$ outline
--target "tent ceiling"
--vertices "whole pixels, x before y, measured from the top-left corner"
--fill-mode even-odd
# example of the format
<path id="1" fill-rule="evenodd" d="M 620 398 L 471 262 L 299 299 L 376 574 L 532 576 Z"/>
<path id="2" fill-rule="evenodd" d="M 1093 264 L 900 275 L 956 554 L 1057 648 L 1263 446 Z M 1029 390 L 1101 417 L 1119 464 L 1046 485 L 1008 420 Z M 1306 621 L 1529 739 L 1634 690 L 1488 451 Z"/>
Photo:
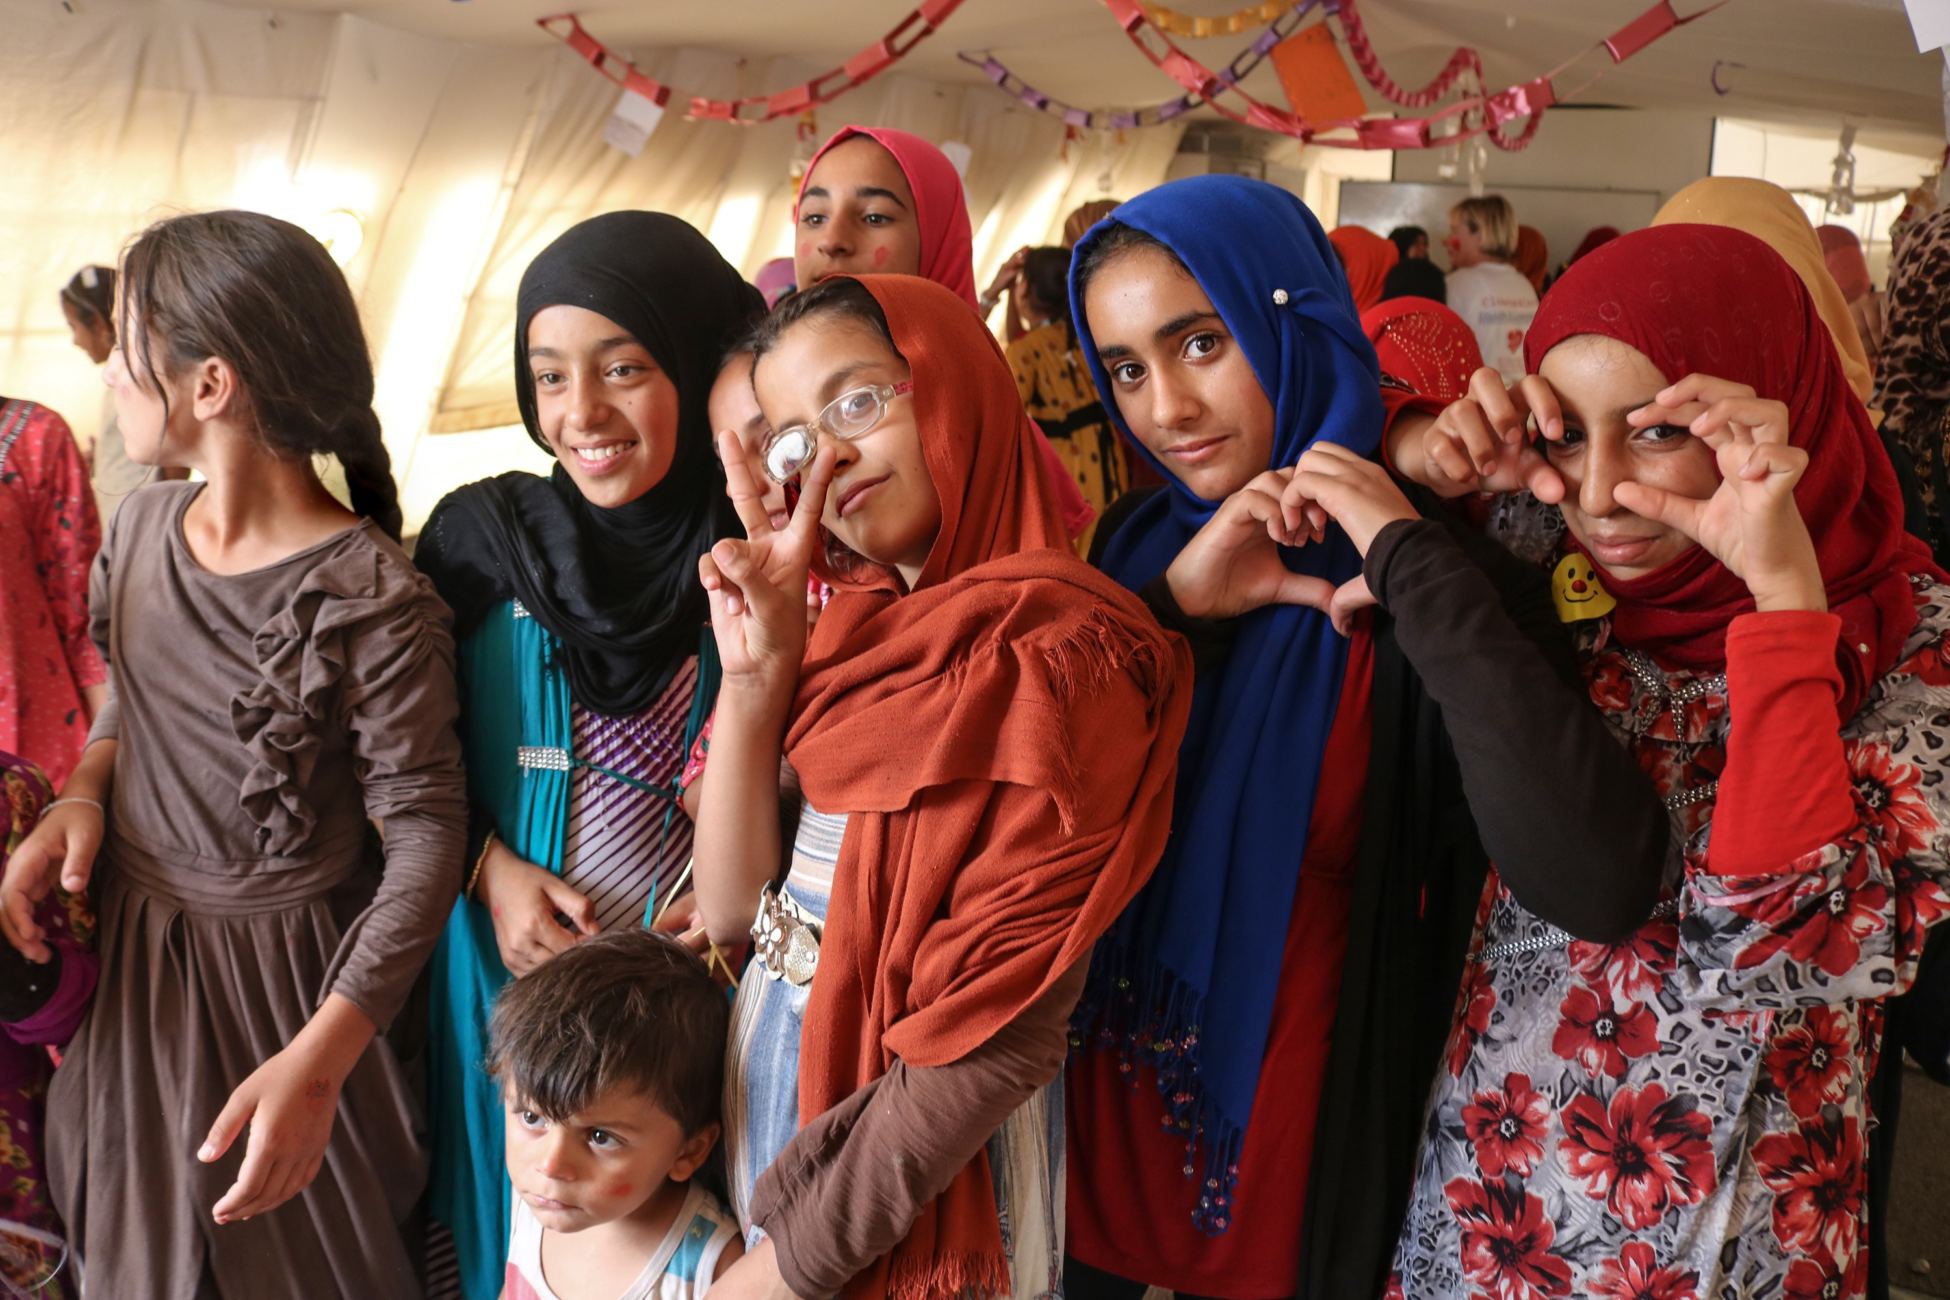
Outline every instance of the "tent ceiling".
<path id="1" fill-rule="evenodd" d="M 1901 0 L 1738 0 L 1672 34 L 1577 97 L 1579 101 L 1698 111 L 1833 129 L 1845 118 L 1864 127 L 1864 138 L 1906 134 L 1942 141 L 1941 59 L 1916 52 Z M 1097 0 L 966 0 L 961 8 L 901 65 L 909 72 L 942 79 L 979 80 L 979 73 L 956 60 L 957 50 L 990 50 L 1043 90 L 1080 105 L 1110 107 L 1157 102 L 1174 87 L 1133 48 Z M 1433 73 L 1457 42 L 1480 48 L 1493 88 L 1539 75 L 1636 15 L 1648 0 L 1364 0 L 1363 13 L 1390 72 L 1406 84 Z M 792 56 L 816 66 L 836 64 L 904 16 L 913 0 L 849 0 L 845 5 L 776 0 L 593 0 L 578 11 L 589 30 L 618 50 L 694 47 L 754 56 Z M 349 10 L 375 22 L 431 36 L 489 44 L 547 42 L 533 20 L 575 0 L 248 0 L 255 9 Z M 1224 37 L 1186 43 L 1199 57 L 1221 64 L 1245 39 Z M 1228 13 L 1240 0 L 1176 0 L 1187 13 Z M 1583 61 L 1558 83 L 1571 87 L 1609 63 L 1601 54 Z M 1279 99 L 1269 68 L 1252 83 L 1257 91 Z M 1716 60 L 1744 66 L 1721 68 L 1722 96 L 1710 84 Z M 1682 12 L 1698 7 L 1695 0 L 1677 0 Z"/>

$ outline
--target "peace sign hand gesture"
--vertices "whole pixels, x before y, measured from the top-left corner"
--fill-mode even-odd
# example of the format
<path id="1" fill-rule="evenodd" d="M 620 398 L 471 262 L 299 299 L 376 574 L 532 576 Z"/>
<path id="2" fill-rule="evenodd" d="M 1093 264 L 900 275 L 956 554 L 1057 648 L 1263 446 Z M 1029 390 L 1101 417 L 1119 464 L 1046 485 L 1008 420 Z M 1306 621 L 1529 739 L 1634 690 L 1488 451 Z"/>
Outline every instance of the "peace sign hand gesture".
<path id="1" fill-rule="evenodd" d="M 744 540 L 723 539 L 699 560 L 699 577 L 708 594 L 712 624 L 724 674 L 722 691 L 780 712 L 789 705 L 808 637 L 807 592 L 810 563 L 820 542 L 820 518 L 835 464 L 831 448 L 821 447 L 804 474 L 801 496 L 785 529 L 773 530 L 759 489 L 734 434 L 723 430 L 717 436 L 729 496 L 748 537 Z"/>
<path id="2" fill-rule="evenodd" d="M 1702 500 L 1628 480 L 1616 484 L 1613 497 L 1629 511 L 1685 533 L 1746 582 L 1760 610 L 1799 609 L 1826 610 L 1826 598 L 1813 542 L 1793 496 L 1808 463 L 1806 451 L 1789 445 L 1789 412 L 1782 402 L 1758 398 L 1751 386 L 1693 373 L 1657 393 L 1653 401 L 1626 416 L 1634 429 L 1666 424 L 1684 427 L 1714 450 L 1722 480 L 1712 496 Z"/>

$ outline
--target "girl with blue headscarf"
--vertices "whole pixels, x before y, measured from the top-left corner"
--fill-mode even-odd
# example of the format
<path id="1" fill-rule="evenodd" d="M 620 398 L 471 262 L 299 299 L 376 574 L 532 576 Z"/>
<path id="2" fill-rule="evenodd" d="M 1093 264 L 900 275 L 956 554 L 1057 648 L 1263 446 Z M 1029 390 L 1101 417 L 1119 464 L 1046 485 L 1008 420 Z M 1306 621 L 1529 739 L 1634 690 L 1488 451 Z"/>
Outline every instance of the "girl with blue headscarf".
<path id="1" fill-rule="evenodd" d="M 1232 176 L 1177 181 L 1125 204 L 1078 243 L 1070 282 L 1079 342 L 1114 421 L 1168 486 L 1107 513 L 1092 557 L 1195 643 L 1199 664 L 1170 840 L 1157 873 L 1099 947 L 1082 1009 L 1070 1090 L 1069 1296 L 1074 1300 L 1134 1299 L 1146 1283 L 1201 1297 L 1377 1296 L 1406 1199 L 1422 1104 L 1446 1030 L 1489 858 L 1536 912 L 1574 934 L 1602 941 L 1630 932 L 1650 910 L 1668 849 L 1665 810 L 1583 697 L 1543 577 L 1419 514 L 1375 458 L 1386 420 L 1414 395 L 1385 387 L 1328 237 L 1300 200 L 1272 186 Z M 1373 622 L 1351 616 L 1371 593 L 1383 608 Z"/>

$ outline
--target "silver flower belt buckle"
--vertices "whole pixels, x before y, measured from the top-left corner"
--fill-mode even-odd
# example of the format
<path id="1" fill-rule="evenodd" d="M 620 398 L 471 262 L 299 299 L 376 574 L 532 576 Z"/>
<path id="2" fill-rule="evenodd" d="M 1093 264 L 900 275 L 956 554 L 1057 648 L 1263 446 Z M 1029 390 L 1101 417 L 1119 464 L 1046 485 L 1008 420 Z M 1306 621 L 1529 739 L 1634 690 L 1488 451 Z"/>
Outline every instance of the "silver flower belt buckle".
<path id="1" fill-rule="evenodd" d="M 762 892 L 759 913 L 751 929 L 755 945 L 755 953 L 767 976 L 803 988 L 812 982 L 818 962 L 820 927 L 801 916 L 790 900 L 769 887 Z"/>

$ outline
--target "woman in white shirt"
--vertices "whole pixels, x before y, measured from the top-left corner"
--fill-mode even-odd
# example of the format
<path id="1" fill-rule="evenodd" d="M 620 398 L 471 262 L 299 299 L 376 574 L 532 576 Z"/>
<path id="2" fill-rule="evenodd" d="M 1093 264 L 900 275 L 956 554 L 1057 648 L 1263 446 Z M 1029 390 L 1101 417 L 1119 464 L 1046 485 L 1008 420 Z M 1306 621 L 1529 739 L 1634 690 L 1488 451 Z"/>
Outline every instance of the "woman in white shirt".
<path id="1" fill-rule="evenodd" d="M 1500 195 L 1466 198 L 1448 212 L 1450 232 L 1444 243 L 1454 267 L 1447 278 L 1447 305 L 1461 316 L 1476 334 L 1485 364 L 1498 370 L 1508 384 L 1524 376 L 1522 349 L 1524 335 L 1537 309 L 1538 295 L 1528 279 L 1508 263 L 1516 250 L 1519 227 L 1510 203 Z"/>

